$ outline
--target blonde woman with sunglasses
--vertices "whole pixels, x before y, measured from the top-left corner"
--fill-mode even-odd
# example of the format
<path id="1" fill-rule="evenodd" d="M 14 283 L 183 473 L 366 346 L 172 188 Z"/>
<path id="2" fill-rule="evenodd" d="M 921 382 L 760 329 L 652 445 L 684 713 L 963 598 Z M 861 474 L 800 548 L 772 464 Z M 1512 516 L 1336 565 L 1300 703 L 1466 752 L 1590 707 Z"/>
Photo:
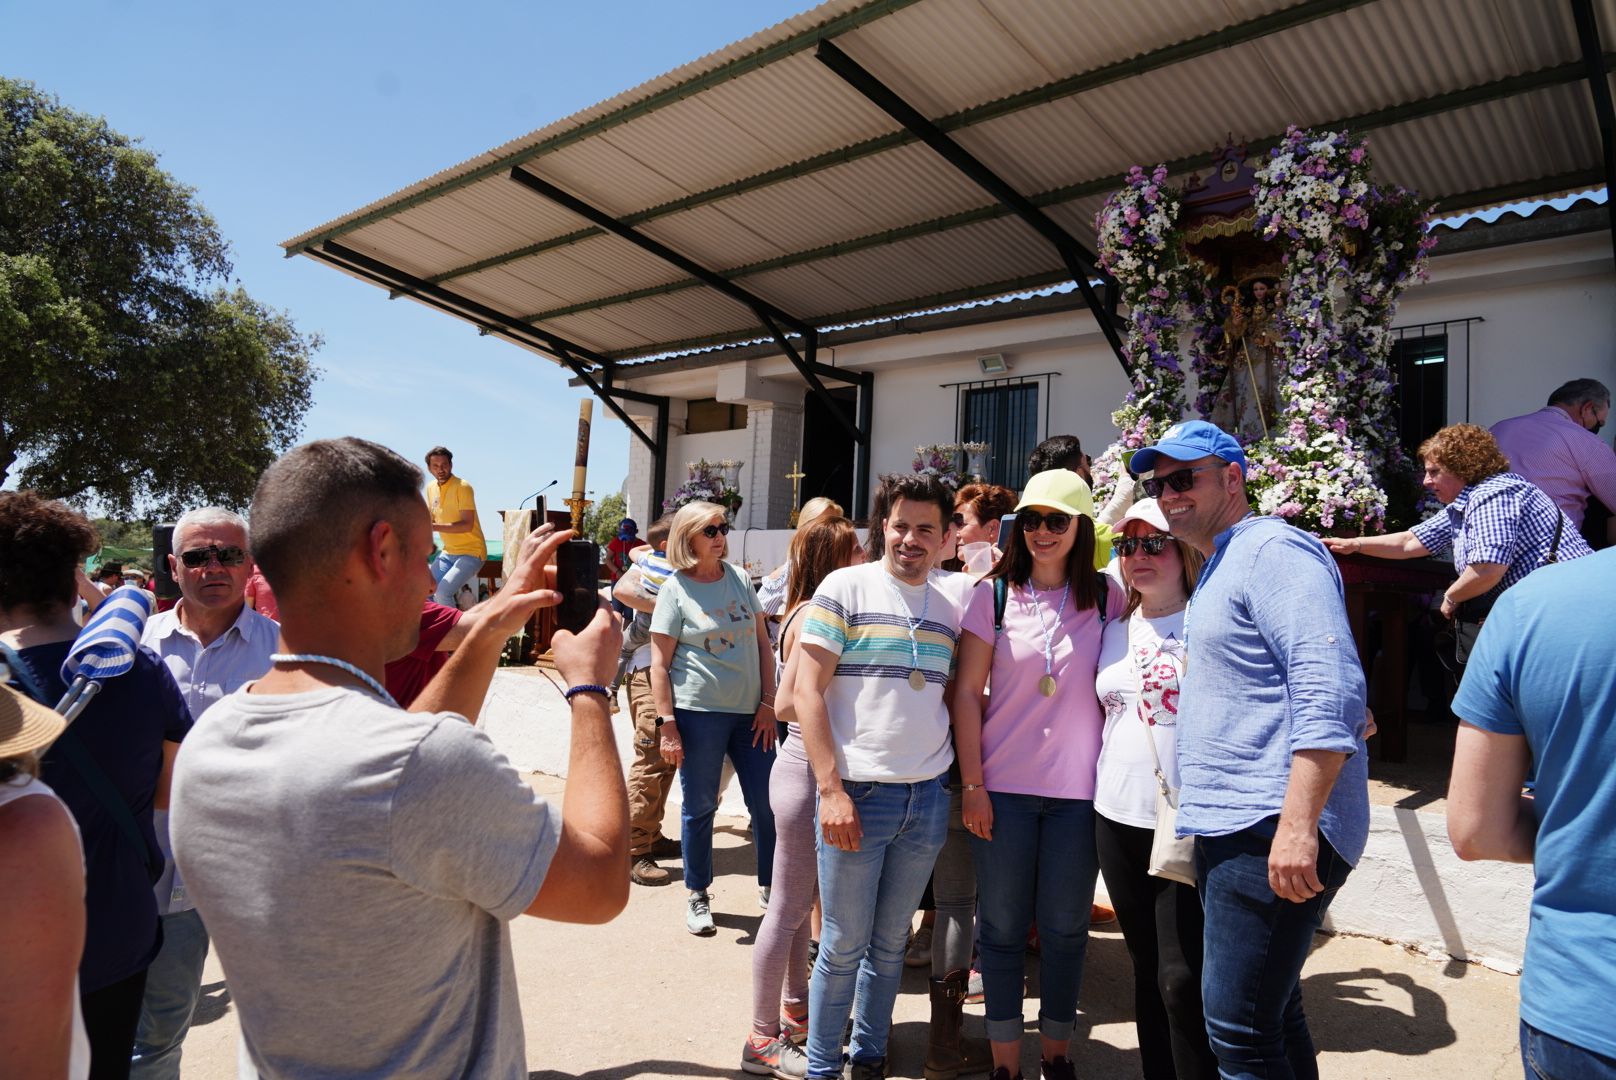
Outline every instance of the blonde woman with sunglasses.
<path id="1" fill-rule="evenodd" d="M 681 837 L 687 900 L 686 928 L 694 936 L 715 935 L 708 890 L 713 878 L 712 833 L 724 758 L 733 763 L 752 822 L 760 902 L 767 910 L 776 835 L 768 796 L 777 729 L 774 711 L 774 667 L 762 609 L 744 571 L 725 561 L 729 525 L 724 507 L 708 502 L 692 502 L 678 509 L 671 524 L 666 556 L 674 572 L 662 584 L 651 620 L 651 684 L 658 715 L 659 750 L 664 760 L 679 768 L 681 787 Z"/>

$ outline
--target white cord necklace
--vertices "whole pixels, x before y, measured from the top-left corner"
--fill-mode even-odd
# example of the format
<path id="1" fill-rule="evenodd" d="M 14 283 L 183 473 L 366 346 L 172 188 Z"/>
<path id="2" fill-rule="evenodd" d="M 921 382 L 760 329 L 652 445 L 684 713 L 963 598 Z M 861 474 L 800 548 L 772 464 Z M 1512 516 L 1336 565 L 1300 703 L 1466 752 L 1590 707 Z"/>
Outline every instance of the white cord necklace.
<path id="1" fill-rule="evenodd" d="M 399 707 L 396 701 L 379 681 L 351 663 L 339 658 L 316 654 L 292 653 L 277 653 L 271 655 L 272 662 L 278 664 L 302 663 L 311 664 L 321 664 L 338 668 L 358 678 L 378 697 L 390 706 Z"/>
<path id="2" fill-rule="evenodd" d="M 1053 638 L 1055 630 L 1059 629 L 1071 591 L 1066 582 L 1062 584 L 1062 598 L 1056 614 L 1056 620 L 1053 628 L 1047 624 L 1039 598 L 1037 585 L 1029 577 L 1028 590 L 1032 598 L 1032 604 L 1038 616 L 1044 639 L 1045 674 L 1039 682 L 1038 687 L 1040 694 L 1047 698 L 1053 696 L 1057 689 L 1057 679 L 1052 675 L 1053 657 Z"/>
<path id="3" fill-rule="evenodd" d="M 898 602 L 899 609 L 907 625 L 912 654 L 912 667 L 908 676 L 909 685 L 916 691 L 924 690 L 926 686 L 926 677 L 920 665 L 918 649 L 917 631 L 926 620 L 929 609 L 929 574 L 922 584 L 923 592 L 923 607 L 918 620 L 910 619 L 908 603 L 891 574 L 883 572 L 889 588 Z"/>

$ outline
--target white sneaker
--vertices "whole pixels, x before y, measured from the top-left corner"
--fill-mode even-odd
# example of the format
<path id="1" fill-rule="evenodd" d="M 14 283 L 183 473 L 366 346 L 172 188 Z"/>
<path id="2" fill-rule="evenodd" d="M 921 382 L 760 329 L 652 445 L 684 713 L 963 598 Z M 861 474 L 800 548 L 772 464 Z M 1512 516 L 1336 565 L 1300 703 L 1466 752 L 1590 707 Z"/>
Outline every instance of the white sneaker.
<path id="1" fill-rule="evenodd" d="M 690 893 L 687 900 L 686 926 L 689 933 L 699 936 L 710 936 L 716 934 L 716 927 L 711 913 L 709 895 L 704 891 Z"/>
<path id="2" fill-rule="evenodd" d="M 762 911 L 767 912 L 768 910 L 772 891 L 770 886 L 760 886 L 758 894 L 760 907 Z"/>

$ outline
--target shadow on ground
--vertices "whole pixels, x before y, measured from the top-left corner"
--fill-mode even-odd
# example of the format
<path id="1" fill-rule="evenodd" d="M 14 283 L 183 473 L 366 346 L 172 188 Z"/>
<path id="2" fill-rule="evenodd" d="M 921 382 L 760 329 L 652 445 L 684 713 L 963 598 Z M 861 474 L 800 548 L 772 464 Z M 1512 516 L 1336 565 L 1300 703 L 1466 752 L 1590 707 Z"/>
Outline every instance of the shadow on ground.
<path id="1" fill-rule="evenodd" d="M 648 1059 L 623 1065 L 576 1074 L 566 1073 L 554 1070 L 531 1071 L 528 1075 L 528 1080 L 631 1080 L 647 1077 L 731 1077 L 738 1070 L 715 1068 L 694 1063 L 660 1059 Z"/>
<path id="2" fill-rule="evenodd" d="M 1314 1041 L 1320 1052 L 1358 1053 L 1376 1051 L 1416 1057 L 1454 1044 L 1458 1036 L 1449 1022 L 1447 1005 L 1437 993 L 1419 985 L 1406 974 L 1363 967 L 1357 971 L 1321 973 L 1303 978 L 1303 997 Z"/>
<path id="3" fill-rule="evenodd" d="M 192 1022 L 193 1026 L 203 1026 L 214 1022 L 226 1016 L 230 1009 L 230 994 L 225 982 L 221 981 L 202 985 Z"/>

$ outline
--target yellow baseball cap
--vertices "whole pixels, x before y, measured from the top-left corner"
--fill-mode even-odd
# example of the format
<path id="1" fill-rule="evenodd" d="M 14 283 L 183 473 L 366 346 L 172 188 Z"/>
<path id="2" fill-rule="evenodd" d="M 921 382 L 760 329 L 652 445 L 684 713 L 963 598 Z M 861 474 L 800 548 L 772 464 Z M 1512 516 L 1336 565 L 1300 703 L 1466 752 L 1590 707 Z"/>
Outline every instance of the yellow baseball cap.
<path id="1" fill-rule="evenodd" d="M 1014 509 L 1018 511 L 1029 506 L 1047 506 L 1075 515 L 1094 517 L 1092 493 L 1087 483 L 1076 473 L 1068 469 L 1058 468 L 1038 473 L 1031 477 Z"/>

